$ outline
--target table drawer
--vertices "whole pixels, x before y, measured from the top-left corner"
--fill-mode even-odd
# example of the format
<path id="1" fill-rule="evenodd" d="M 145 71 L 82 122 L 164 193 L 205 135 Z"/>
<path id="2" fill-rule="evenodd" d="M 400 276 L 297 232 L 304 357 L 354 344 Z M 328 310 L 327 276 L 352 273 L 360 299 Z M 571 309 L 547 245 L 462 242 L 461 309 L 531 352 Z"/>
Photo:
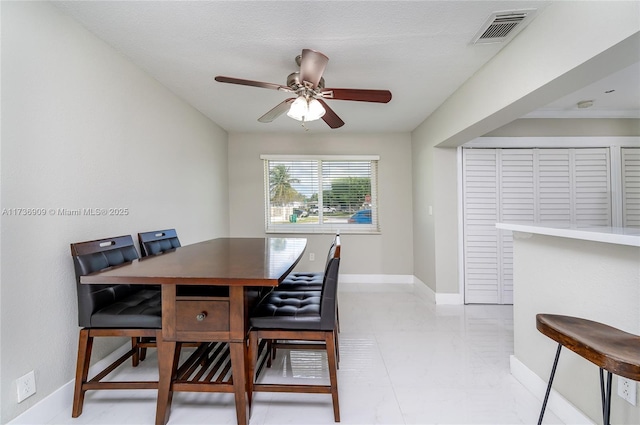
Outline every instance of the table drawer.
<path id="1" fill-rule="evenodd" d="M 185 331 L 206 332 L 229 331 L 229 302 L 220 300 L 180 300 L 176 302 L 176 330 L 179 332 Z"/>

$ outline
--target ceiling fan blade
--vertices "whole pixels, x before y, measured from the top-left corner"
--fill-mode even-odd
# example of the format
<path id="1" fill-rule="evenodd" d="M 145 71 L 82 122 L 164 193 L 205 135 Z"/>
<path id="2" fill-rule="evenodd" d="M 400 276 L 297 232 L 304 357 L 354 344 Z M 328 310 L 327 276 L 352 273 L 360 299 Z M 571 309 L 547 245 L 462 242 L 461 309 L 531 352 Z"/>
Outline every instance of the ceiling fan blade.
<path id="1" fill-rule="evenodd" d="M 273 120 L 277 118 L 285 112 L 290 108 L 290 104 L 296 99 L 294 98 L 288 98 L 273 108 L 258 119 L 259 122 L 266 123 L 272 122 Z"/>
<path id="2" fill-rule="evenodd" d="M 300 64 L 300 79 L 303 83 L 306 82 L 311 84 L 311 88 L 315 89 L 318 85 L 328 62 L 329 58 L 320 52 L 309 49 L 303 49 L 302 52 Z"/>
<path id="3" fill-rule="evenodd" d="M 335 129 L 341 127 L 345 124 L 344 122 L 322 99 L 317 99 L 322 105 L 326 111 L 322 118 L 331 128 Z"/>
<path id="4" fill-rule="evenodd" d="M 383 103 L 387 103 L 391 100 L 392 96 L 391 92 L 387 90 L 353 89 L 335 88 L 327 88 L 322 90 L 321 95 L 326 99 L 346 100 L 357 101 Z"/>
<path id="5" fill-rule="evenodd" d="M 269 83 L 250 80 L 241 79 L 237 78 L 222 76 L 216 76 L 215 80 L 219 82 L 235 84 L 262 88 L 292 92 L 290 88 L 286 86 L 273 83 Z"/>

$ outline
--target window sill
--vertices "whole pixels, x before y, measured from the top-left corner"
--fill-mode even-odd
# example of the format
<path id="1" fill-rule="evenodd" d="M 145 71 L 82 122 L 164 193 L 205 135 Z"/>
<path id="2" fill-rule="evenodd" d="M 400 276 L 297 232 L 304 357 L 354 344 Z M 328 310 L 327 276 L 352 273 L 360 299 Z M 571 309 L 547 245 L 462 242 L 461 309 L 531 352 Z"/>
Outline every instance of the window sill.
<path id="1" fill-rule="evenodd" d="M 336 229 L 328 229 L 324 230 L 314 229 L 304 229 L 285 228 L 281 229 L 269 229 L 265 230 L 265 234 L 300 234 L 315 235 L 328 234 L 335 235 L 338 231 L 340 235 L 350 234 L 359 235 L 380 235 L 383 233 L 379 230 L 368 230 L 362 229 L 362 230 L 346 228 Z"/>

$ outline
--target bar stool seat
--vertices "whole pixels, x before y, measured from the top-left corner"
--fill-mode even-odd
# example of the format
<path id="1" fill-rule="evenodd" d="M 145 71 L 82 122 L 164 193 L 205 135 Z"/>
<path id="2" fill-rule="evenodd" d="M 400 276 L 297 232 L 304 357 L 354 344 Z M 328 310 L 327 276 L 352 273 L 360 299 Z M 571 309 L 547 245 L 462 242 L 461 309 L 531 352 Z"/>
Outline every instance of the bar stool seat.
<path id="1" fill-rule="evenodd" d="M 603 424 L 608 425 L 610 417 L 611 391 L 611 385 L 612 373 L 636 381 L 640 381 L 640 337 L 602 323 L 570 316 L 547 314 L 536 314 L 536 327 L 540 332 L 558 343 L 556 355 L 538 423 L 541 423 L 551 387 L 561 348 L 564 346 L 594 364 L 600 368 L 601 392 L 603 408 Z M 603 370 L 607 370 L 607 385 L 604 384 Z"/>

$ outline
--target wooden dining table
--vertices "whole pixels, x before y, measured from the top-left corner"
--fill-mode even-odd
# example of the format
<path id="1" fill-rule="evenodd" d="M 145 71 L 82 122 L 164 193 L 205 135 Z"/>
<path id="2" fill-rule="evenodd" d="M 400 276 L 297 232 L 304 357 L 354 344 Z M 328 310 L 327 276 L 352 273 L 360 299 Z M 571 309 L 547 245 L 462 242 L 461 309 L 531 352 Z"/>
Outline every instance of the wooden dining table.
<path id="1" fill-rule="evenodd" d="M 233 392 L 235 397 L 237 424 L 244 425 L 248 424 L 250 407 L 247 401 L 248 362 L 247 339 L 249 324 L 248 315 L 252 305 L 260 294 L 260 288 L 277 286 L 292 270 L 303 255 L 307 241 L 303 238 L 219 238 L 184 246 L 160 255 L 148 257 L 120 266 L 80 277 L 83 284 L 123 284 L 161 285 L 162 297 L 162 336 L 157 342 L 159 374 L 156 425 L 164 425 L 168 421 L 173 391 Z M 199 359 L 185 362 L 179 372 L 178 364 L 181 346 L 185 343 L 203 342 L 196 351 L 202 355 Z M 196 368 L 211 367 L 210 371 L 195 372 Z M 224 360 L 224 352 L 228 353 L 230 359 Z M 213 342 L 224 345 L 214 347 Z"/>

